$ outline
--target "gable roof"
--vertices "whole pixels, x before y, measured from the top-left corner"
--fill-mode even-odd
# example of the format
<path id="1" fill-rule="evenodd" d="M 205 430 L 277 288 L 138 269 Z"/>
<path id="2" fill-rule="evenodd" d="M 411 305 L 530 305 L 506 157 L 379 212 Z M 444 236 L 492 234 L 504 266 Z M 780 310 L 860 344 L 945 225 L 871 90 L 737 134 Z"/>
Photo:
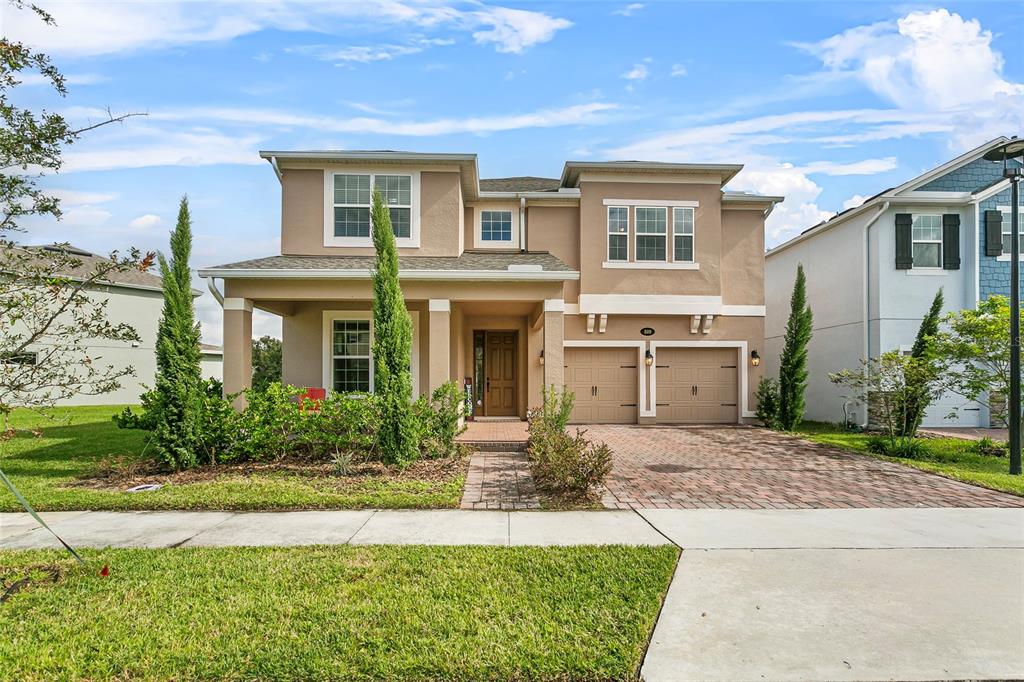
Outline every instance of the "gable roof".
<path id="1" fill-rule="evenodd" d="M 992 149 L 998 147 L 1011 139 L 1005 136 L 999 136 L 953 159 L 927 171 L 895 187 L 884 190 L 868 198 L 858 206 L 846 209 L 806 229 L 796 236 L 766 251 L 766 258 L 771 256 L 845 222 L 849 219 L 864 212 L 871 207 L 884 205 L 885 202 L 906 202 L 917 198 L 906 194 L 940 177 L 981 158 Z M 961 201 L 975 201 L 980 194 L 990 191 L 998 182 L 990 186 L 980 188 Z M 933 195 L 927 201 L 936 203 L 941 200 Z M 957 196 L 951 193 L 951 197 Z"/>

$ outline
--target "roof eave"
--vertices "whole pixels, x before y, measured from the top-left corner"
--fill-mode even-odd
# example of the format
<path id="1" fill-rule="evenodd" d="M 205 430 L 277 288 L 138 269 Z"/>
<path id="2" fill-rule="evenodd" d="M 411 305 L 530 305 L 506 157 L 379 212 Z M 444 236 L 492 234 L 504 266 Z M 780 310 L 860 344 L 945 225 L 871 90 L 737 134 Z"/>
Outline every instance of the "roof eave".
<path id="1" fill-rule="evenodd" d="M 435 281 L 452 280 L 475 281 L 571 281 L 580 279 L 579 271 L 520 271 L 496 270 L 399 270 L 399 277 L 403 280 L 420 280 Z M 295 268 L 281 269 L 259 268 L 210 268 L 197 271 L 200 277 L 247 279 L 369 279 L 372 275 L 372 270 L 366 268 L 338 269 L 307 269 Z"/>

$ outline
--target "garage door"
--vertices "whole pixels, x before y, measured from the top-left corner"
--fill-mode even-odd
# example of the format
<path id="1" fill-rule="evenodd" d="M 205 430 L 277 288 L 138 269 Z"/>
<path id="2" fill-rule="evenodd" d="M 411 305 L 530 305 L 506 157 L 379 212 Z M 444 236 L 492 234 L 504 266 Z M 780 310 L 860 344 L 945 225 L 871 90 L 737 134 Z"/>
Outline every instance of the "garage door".
<path id="1" fill-rule="evenodd" d="M 575 406 L 572 417 L 573 423 L 636 423 L 638 416 L 638 377 L 637 350 L 633 348 L 566 348 L 564 352 L 565 362 L 565 378 L 567 387 L 575 393 Z"/>
<path id="2" fill-rule="evenodd" d="M 738 422 L 737 353 L 736 348 L 661 348 L 657 350 L 656 365 L 656 399 L 657 421 L 664 423 L 734 423 Z"/>

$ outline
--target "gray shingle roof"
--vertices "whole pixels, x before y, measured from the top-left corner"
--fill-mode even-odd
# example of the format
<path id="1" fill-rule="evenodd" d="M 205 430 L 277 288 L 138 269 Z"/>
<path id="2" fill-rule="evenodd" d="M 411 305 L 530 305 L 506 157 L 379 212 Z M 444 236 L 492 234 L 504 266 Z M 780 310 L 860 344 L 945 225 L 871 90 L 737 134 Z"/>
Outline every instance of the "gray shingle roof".
<path id="1" fill-rule="evenodd" d="M 27 246 L 23 248 L 38 250 L 60 250 L 82 263 L 79 266 L 61 274 L 74 278 L 84 278 L 93 272 L 99 263 L 109 261 L 106 258 L 71 245 L 42 245 L 38 246 Z M 158 290 L 162 288 L 161 278 L 152 272 L 144 272 L 135 269 L 122 272 L 114 272 L 109 275 L 109 282 L 126 286 L 152 288 Z M 101 284 L 108 284 L 104 280 Z"/>
<path id="2" fill-rule="evenodd" d="M 528 176 L 520 176 L 504 178 L 480 179 L 479 184 L 481 192 L 523 192 L 546 191 L 557 191 L 561 185 L 560 180 L 555 178 L 547 178 Z"/>
<path id="3" fill-rule="evenodd" d="M 443 257 L 439 256 L 399 256 L 399 271 L 508 271 L 510 266 L 533 266 L 549 272 L 576 272 L 549 252 L 488 251 L 466 251 L 460 256 Z M 336 255 L 314 256 L 298 256 L 282 255 L 225 264 L 201 269 L 201 271 L 214 270 L 347 270 L 366 270 L 374 268 L 375 256 L 348 256 Z"/>

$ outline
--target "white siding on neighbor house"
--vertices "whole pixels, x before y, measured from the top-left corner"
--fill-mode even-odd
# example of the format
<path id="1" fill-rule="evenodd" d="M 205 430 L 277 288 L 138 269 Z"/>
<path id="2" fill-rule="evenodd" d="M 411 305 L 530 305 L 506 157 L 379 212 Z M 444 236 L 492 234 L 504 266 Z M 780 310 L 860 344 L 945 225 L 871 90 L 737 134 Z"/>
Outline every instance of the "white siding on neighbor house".
<path id="1" fill-rule="evenodd" d="M 222 355 L 218 354 L 203 353 L 201 357 L 201 368 L 202 376 L 207 379 L 223 380 L 223 370 Z"/>
<path id="2" fill-rule="evenodd" d="M 939 288 L 943 289 L 944 303 L 943 314 L 976 306 L 976 270 L 977 247 L 974 206 L 959 207 L 946 205 L 901 205 L 894 201 L 872 229 L 873 252 L 877 253 L 877 286 L 873 286 L 873 303 L 870 317 L 873 334 L 871 349 L 872 357 L 891 350 L 908 350 L 913 344 L 922 320 Z M 959 270 L 896 270 L 895 265 L 895 215 L 900 213 L 917 214 L 958 214 L 960 218 L 960 252 L 961 264 Z M 927 426 L 987 426 L 987 414 L 977 403 L 970 403 L 955 394 L 947 394 L 938 400 L 926 414 L 923 424 Z M 944 418 L 956 407 L 956 419 Z"/>
<path id="3" fill-rule="evenodd" d="M 977 254 L 974 206 L 902 206 L 894 202 L 870 227 L 868 275 L 870 286 L 868 300 L 868 353 L 873 357 L 890 350 L 908 349 L 913 343 L 920 323 L 940 285 L 944 289 L 944 313 L 974 306 L 977 288 L 975 273 Z M 862 214 L 766 258 L 767 342 L 766 375 L 776 377 L 797 263 L 803 263 L 807 275 L 808 299 L 814 313 L 814 334 L 808 349 L 808 379 L 806 417 L 813 420 L 842 421 L 846 390 L 829 382 L 828 375 L 844 368 L 858 368 L 865 353 L 863 319 L 864 227 L 878 212 L 870 208 Z M 900 213 L 955 213 L 961 216 L 960 244 L 961 266 L 959 270 L 909 271 L 895 269 L 895 214 Z M 987 424 L 987 413 L 976 404 L 969 404 L 954 394 L 946 394 L 926 413 L 925 426 L 951 425 L 972 426 Z M 944 419 L 956 407 L 958 419 Z M 865 421 L 863 406 L 857 413 L 858 421 Z"/>
<path id="4" fill-rule="evenodd" d="M 837 422 L 843 420 L 844 390 L 832 384 L 828 377 L 830 373 L 855 366 L 863 353 L 863 317 L 862 313 L 864 245 L 863 224 L 871 216 L 858 216 L 766 258 L 765 281 L 766 305 L 766 356 L 764 360 L 766 376 L 777 377 L 785 330 L 790 310 L 790 299 L 798 264 L 803 264 L 807 280 L 808 300 L 814 315 L 814 333 L 808 349 L 808 377 L 806 419 Z"/>

